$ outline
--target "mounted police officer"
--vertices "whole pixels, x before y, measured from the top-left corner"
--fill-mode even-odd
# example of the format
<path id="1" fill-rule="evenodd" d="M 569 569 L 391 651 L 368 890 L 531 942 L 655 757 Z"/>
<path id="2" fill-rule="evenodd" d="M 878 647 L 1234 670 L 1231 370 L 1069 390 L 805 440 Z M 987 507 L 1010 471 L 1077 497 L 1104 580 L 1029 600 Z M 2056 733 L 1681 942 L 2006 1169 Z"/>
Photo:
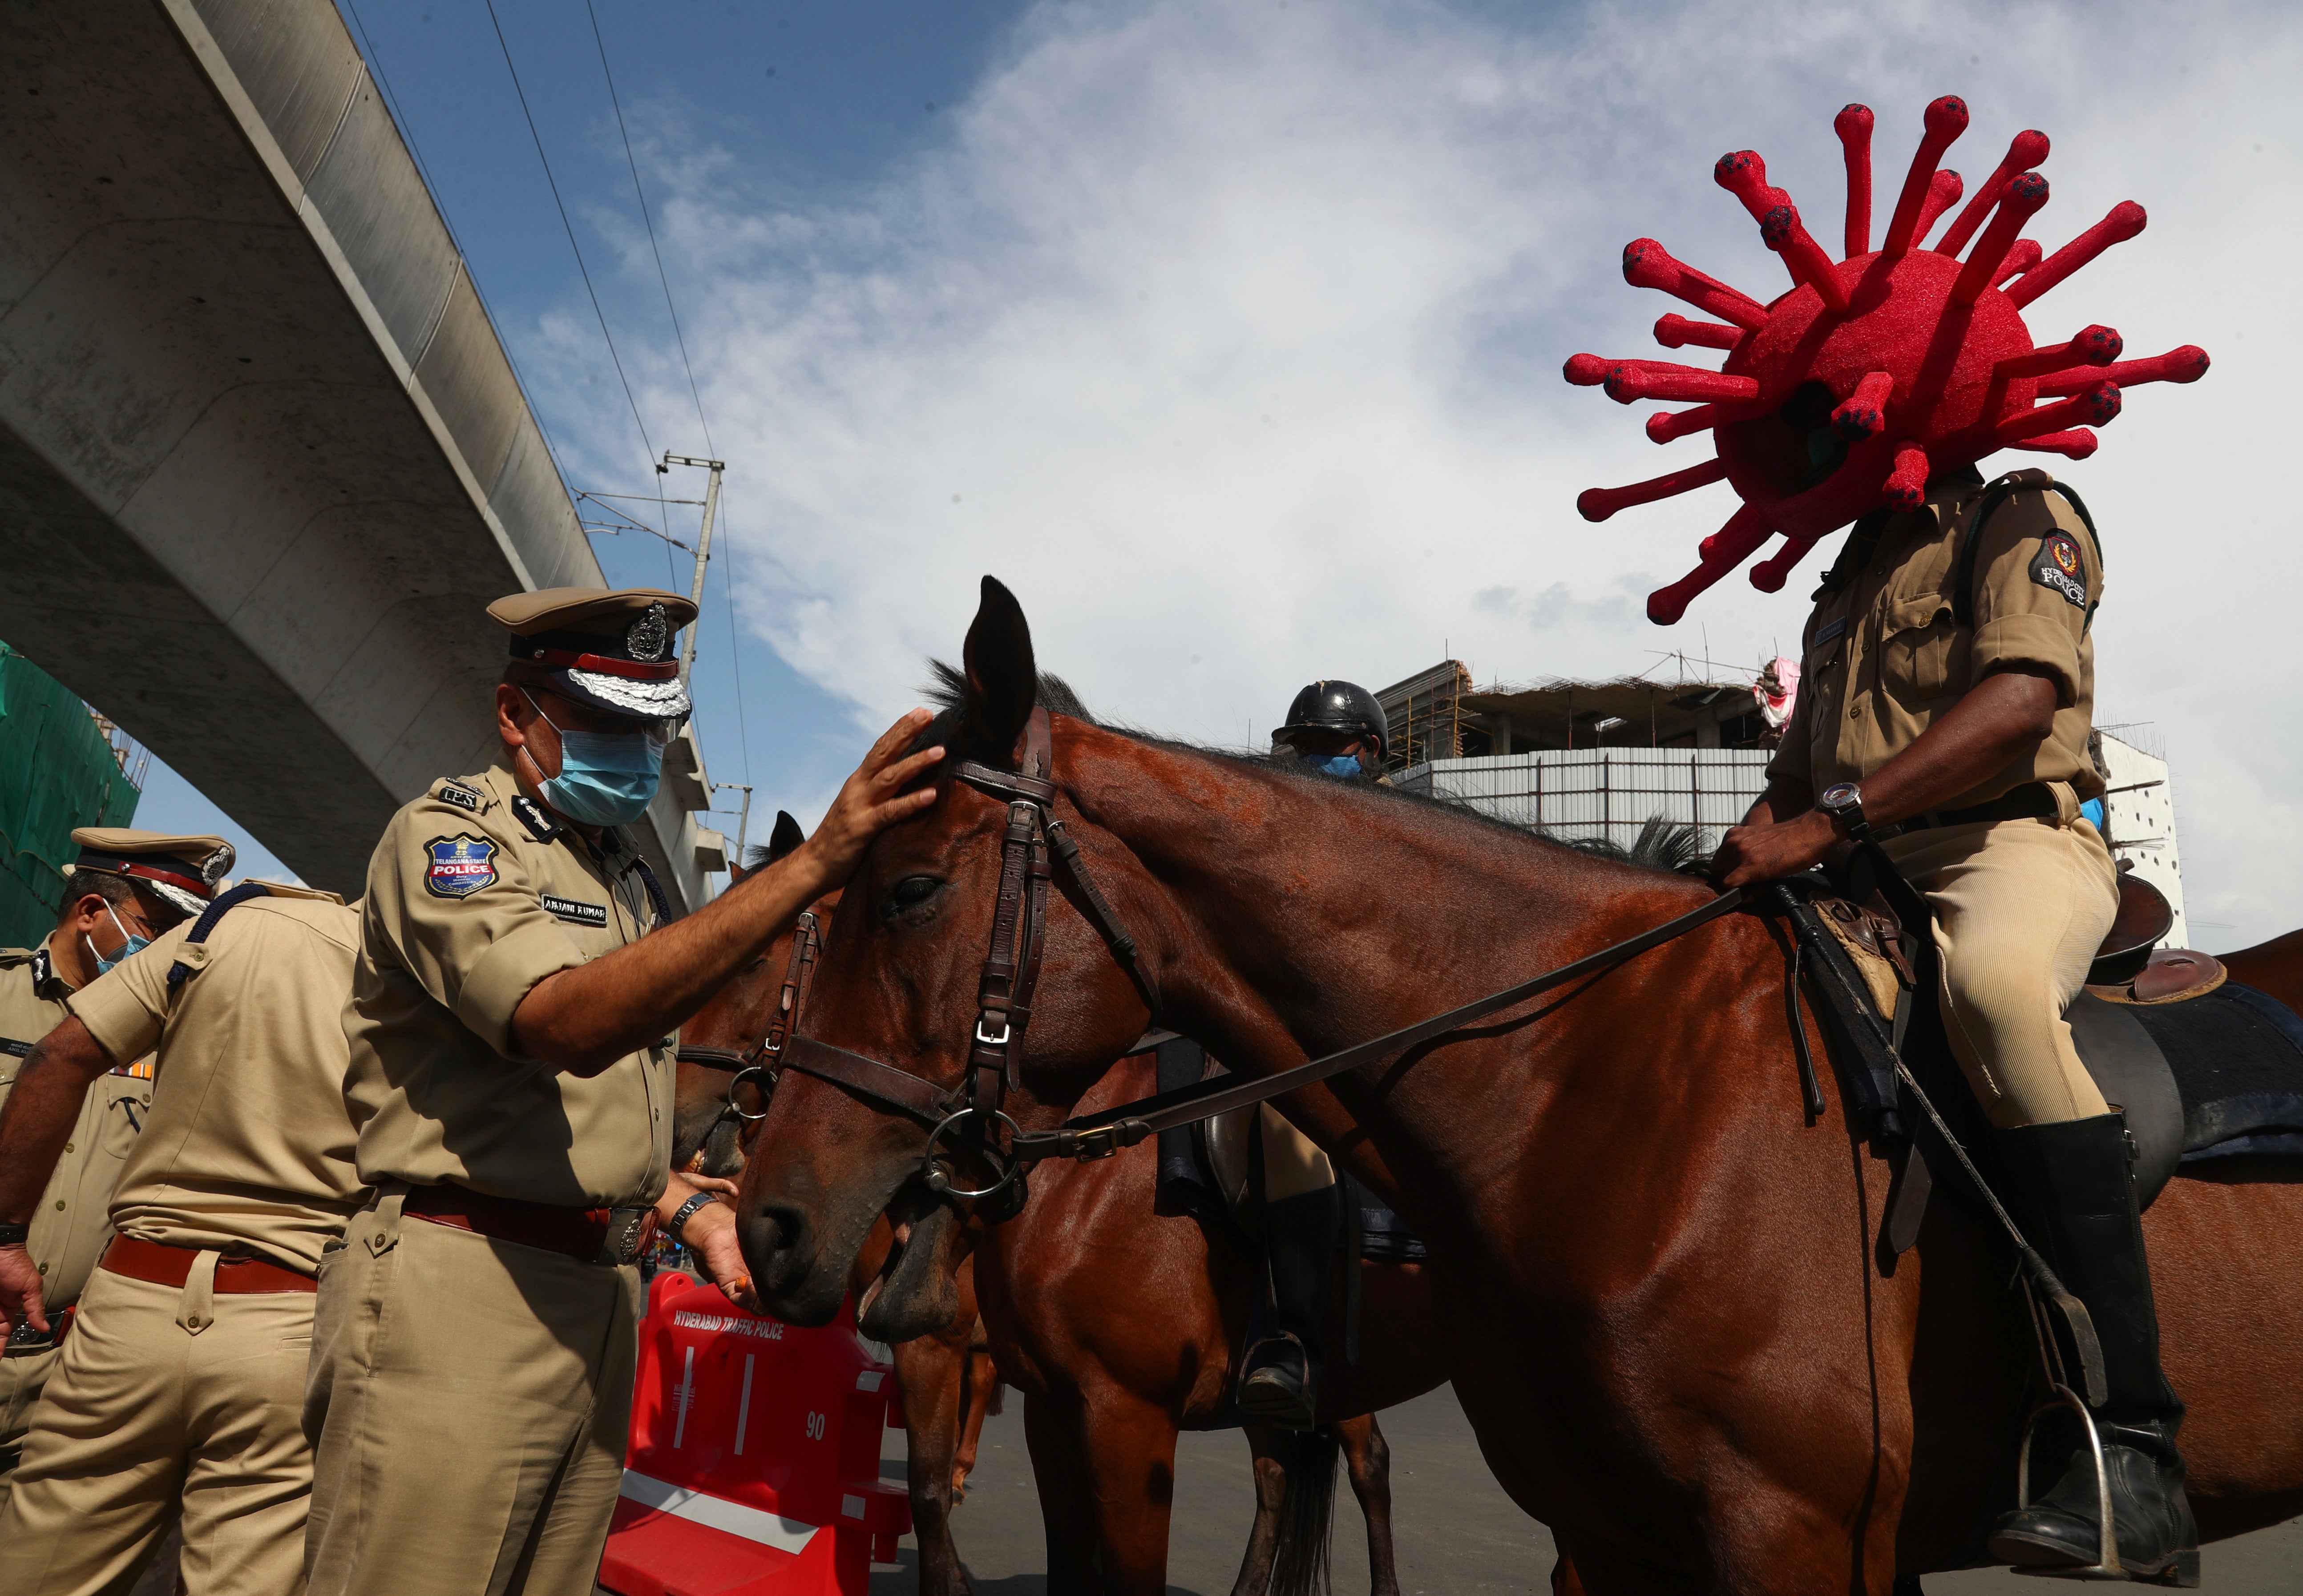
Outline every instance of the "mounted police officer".
<path id="1" fill-rule="evenodd" d="M 439 1568 L 477 1569 L 473 1588 L 588 1596 L 619 1491 L 633 1379 L 639 1281 L 627 1247 L 608 1249 L 612 1210 L 652 1206 L 672 1236 L 702 1253 L 723 1284 L 742 1273 L 730 1211 L 670 1171 L 674 1030 L 824 892 L 844 883 L 873 835 L 933 802 L 933 785 L 902 792 L 942 751 L 904 754 L 928 718 L 915 710 L 878 741 L 807 842 L 679 921 L 621 828 L 641 819 L 656 790 L 664 750 L 690 710 L 675 643 L 695 606 L 668 591 L 557 589 L 501 599 L 487 612 L 507 634 L 509 661 L 494 699 L 502 759 L 484 773 L 441 779 L 393 819 L 373 856 L 346 1029 L 359 1174 L 375 1189 L 324 1271 L 305 1420 L 317 1448 L 308 1570 L 314 1592 L 403 1592 L 436 1588 Z"/>
<path id="2" fill-rule="evenodd" d="M 2079 1057 L 2062 1012 L 2078 994 L 2117 908 L 2116 869 L 2105 841 L 2080 807 L 2105 789 L 2088 752 L 2094 685 L 2090 623 L 2102 592 L 2101 548 L 2079 500 L 2038 470 L 2013 473 L 1987 491 L 1978 472 L 1964 467 L 1933 481 L 1919 509 L 1860 519 L 1820 589 L 1806 633 L 1799 696 L 1763 797 L 1723 842 L 1715 868 L 1734 886 L 1805 870 L 1851 838 L 1870 834 L 1935 911 L 1943 1012 L 1951 1046 L 1994 1126 L 2004 1200 L 2028 1237 L 2086 1306 L 2102 1345 L 2110 1398 L 2098 1413 L 2122 1564 L 2146 1575 L 2172 1568 L 2198 1544 L 2175 1438 L 2184 1408 L 2160 1369 L 2155 1317 L 2122 1116 L 2110 1108 Z M 2096 1564 L 2100 1523 L 2094 1466 L 2083 1449 L 2042 1499 L 2001 1520 L 1989 1546 L 1995 1558 L 2042 1569 Z"/>
<path id="3" fill-rule="evenodd" d="M 232 849 L 217 836 L 173 836 L 138 829 L 89 827 L 71 834 L 79 853 L 69 870 L 55 927 L 38 949 L 0 949 L 0 1105 L 5 1101 L 32 1047 L 68 1016 L 67 999 L 106 970 L 206 905 L 233 860 Z M 55 1340 L 112 1233 L 108 1214 L 114 1185 L 152 1100 L 149 1059 L 109 1071 L 89 1089 L 22 1237 L 0 1225 L 0 1246 L 21 1245 L 37 1280 L 50 1328 L 44 1330 L 19 1313 L 0 1364 L 0 1508 L 4 1508 L 35 1406 L 60 1357 Z M 0 1314 L 17 1313 L 21 1305 L 0 1300 Z"/>
<path id="4" fill-rule="evenodd" d="M 1343 1215 L 1336 1173 L 1327 1155 L 1267 1103 L 1256 1110 L 1263 1180 L 1262 1212 L 1272 1309 L 1266 1332 L 1246 1352 L 1238 1400 L 1244 1413 L 1293 1429 L 1309 1429 L 1316 1423 L 1318 1382 L 1325 1363 L 1321 1328 L 1328 1310 Z M 1275 753 L 1291 754 L 1320 774 L 1346 780 L 1380 780 L 1388 745 L 1387 718 L 1374 696 L 1358 684 L 1324 679 L 1307 685 L 1295 697 L 1284 725 L 1272 733 Z"/>

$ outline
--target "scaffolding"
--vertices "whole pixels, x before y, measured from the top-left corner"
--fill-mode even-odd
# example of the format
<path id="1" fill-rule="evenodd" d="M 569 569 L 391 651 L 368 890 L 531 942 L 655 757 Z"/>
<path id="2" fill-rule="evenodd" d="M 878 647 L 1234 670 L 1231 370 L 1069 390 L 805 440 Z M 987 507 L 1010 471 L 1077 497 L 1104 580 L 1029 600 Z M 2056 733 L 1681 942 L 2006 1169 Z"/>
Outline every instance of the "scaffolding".
<path id="1" fill-rule="evenodd" d="M 64 886 L 64 869 L 78 853 L 70 836 L 76 827 L 126 826 L 133 819 L 149 756 L 110 722 L 4 643 L 0 643 L 0 945 L 31 945 L 53 928 Z"/>

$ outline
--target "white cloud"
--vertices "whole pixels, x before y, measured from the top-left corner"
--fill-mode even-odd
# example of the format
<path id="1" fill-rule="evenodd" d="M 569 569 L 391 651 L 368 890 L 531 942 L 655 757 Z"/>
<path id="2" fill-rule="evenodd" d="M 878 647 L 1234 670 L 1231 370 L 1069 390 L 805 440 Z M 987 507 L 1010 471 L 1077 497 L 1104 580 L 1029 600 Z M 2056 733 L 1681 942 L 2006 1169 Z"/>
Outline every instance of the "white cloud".
<path id="1" fill-rule="evenodd" d="M 1666 632 L 1641 618 L 1639 595 L 1682 573 L 1733 503 L 1724 487 L 1587 526 L 1573 495 L 1702 458 L 1707 444 L 1648 445 L 1631 410 L 1558 378 L 1569 352 L 1640 353 L 1666 301 L 1621 283 L 1621 244 L 1650 234 L 1714 274 L 1771 297 L 1782 270 L 1709 171 L 1720 150 L 1756 147 L 1824 238 L 1836 239 L 1843 189 L 1830 117 L 1849 98 L 1877 111 L 1881 227 L 1929 98 L 1960 92 L 1978 119 L 1948 163 L 1979 179 L 2020 126 L 2049 130 L 2055 197 L 2034 231 L 2051 249 L 2125 197 L 2151 208 L 2152 228 L 2035 307 L 2041 341 L 2102 320 L 2139 353 L 2198 341 L 2217 362 L 2199 386 L 2138 389 L 2096 460 L 2073 469 L 2103 524 L 2111 583 L 2097 633 L 2102 718 L 2153 721 L 2176 767 L 2190 906 L 2211 946 L 2276 933 L 2303 917 L 2303 802 L 2293 705 L 2303 682 L 2289 614 L 2303 563 L 2284 521 L 2285 350 L 2296 345 L 2299 21 L 2284 10 L 2030 5 L 1623 7 L 1508 27 L 1427 4 L 1045 7 L 952 117 L 950 142 L 836 206 L 796 208 L 755 193 L 736 152 L 676 149 L 666 238 L 711 284 L 690 327 L 722 449 L 747 467 L 748 617 L 763 636 L 874 729 L 910 700 L 926 653 L 955 655 L 984 570 L 1010 583 L 1032 616 L 1042 659 L 1109 713 L 1216 742 L 1261 738 L 1303 679 L 1345 673 L 1378 686 L 1453 651 L 1486 679 L 1638 670 L 1675 647 L 1743 663 L 1799 632 L 1804 582 L 1770 597 L 1732 577 Z"/>

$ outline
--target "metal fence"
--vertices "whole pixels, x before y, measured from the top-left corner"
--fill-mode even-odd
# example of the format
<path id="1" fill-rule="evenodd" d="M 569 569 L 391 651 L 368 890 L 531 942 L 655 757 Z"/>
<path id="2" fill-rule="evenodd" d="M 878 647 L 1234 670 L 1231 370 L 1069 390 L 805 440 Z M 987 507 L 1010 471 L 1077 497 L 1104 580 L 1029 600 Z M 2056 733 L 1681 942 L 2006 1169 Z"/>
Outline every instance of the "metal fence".
<path id="1" fill-rule="evenodd" d="M 1700 827 L 1704 850 L 1716 847 L 1724 830 L 1737 822 L 1764 789 L 1771 750 L 1602 748 L 1430 761 L 1403 770 L 1391 778 L 1400 787 L 1459 800 L 1497 819 L 1537 827 L 1566 841 L 1602 836 L 1628 848 L 1650 816 Z"/>

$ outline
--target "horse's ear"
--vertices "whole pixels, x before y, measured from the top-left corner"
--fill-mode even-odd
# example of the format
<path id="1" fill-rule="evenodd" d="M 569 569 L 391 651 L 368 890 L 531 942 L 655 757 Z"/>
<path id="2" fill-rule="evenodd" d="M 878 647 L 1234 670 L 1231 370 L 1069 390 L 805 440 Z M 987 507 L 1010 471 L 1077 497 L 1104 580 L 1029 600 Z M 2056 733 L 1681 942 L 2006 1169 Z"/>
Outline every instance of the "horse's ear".
<path id="1" fill-rule="evenodd" d="M 963 657 L 966 686 L 966 721 L 974 740 L 1003 764 L 1009 760 L 1036 703 L 1038 679 L 1028 624 L 1016 598 L 1000 582 L 988 575 L 983 578 L 979 609 L 967 633 Z"/>
<path id="2" fill-rule="evenodd" d="M 806 841 L 806 833 L 796 819 L 789 812 L 779 810 L 767 850 L 767 861 L 772 864 L 787 857 Z"/>

